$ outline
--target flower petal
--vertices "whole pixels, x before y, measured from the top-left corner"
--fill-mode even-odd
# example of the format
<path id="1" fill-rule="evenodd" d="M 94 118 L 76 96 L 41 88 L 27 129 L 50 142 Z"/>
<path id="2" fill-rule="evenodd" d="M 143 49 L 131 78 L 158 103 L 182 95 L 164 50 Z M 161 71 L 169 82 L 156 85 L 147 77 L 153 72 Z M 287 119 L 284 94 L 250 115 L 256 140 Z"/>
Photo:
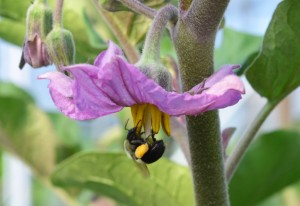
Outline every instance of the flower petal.
<path id="1" fill-rule="evenodd" d="M 131 106 L 135 104 L 148 103 L 156 105 L 161 111 L 171 115 L 196 115 L 209 110 L 229 106 L 237 102 L 241 97 L 241 89 L 243 92 L 243 87 L 241 81 L 233 75 L 226 76 L 229 78 L 216 83 L 216 88 L 212 87 L 199 94 L 192 95 L 188 92 L 181 94 L 174 92 L 168 92 L 151 79 L 149 79 L 138 69 L 120 57 L 115 57 L 117 58 L 105 66 L 110 69 L 100 70 L 98 76 L 101 87 L 106 94 L 114 102 L 123 106 Z M 235 80 L 232 84 L 228 80 Z M 216 90 L 222 86 L 223 86 L 221 90 Z M 217 79 L 221 79 L 216 74 Z"/>
<path id="2" fill-rule="evenodd" d="M 81 64 L 68 67 L 64 70 L 71 71 L 74 77 L 74 80 L 60 72 L 53 72 L 42 75 L 38 78 L 45 78 L 50 79 L 49 89 L 53 100 L 56 105 L 63 113 L 71 118 L 79 120 L 83 120 L 92 119 L 119 111 L 124 107 L 117 105 L 113 102 L 104 94 L 95 81 L 95 77 L 97 73 L 98 68 L 94 66 Z"/>
<path id="3" fill-rule="evenodd" d="M 238 68 L 241 66 L 237 65 L 223 65 L 220 69 L 209 77 L 199 84 L 193 87 L 190 91 L 190 93 L 198 93 L 205 88 L 209 88 L 213 86 L 215 84 L 222 80 L 225 76 L 232 75 L 236 76 L 235 75 L 233 72 L 233 70 Z"/>
<path id="4" fill-rule="evenodd" d="M 108 41 L 108 46 L 107 50 L 104 51 L 99 54 L 96 58 L 94 62 L 94 65 L 100 68 L 102 68 L 105 64 L 109 62 L 117 55 L 125 56 L 124 55 L 122 51 L 114 42 L 110 41 Z"/>

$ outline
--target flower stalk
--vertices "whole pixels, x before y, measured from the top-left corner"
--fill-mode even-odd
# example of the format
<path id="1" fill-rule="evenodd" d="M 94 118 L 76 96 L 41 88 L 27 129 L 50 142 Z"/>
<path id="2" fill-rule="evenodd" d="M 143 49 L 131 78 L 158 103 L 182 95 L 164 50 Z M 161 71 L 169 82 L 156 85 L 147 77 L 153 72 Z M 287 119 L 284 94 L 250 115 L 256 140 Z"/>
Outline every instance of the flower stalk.
<path id="1" fill-rule="evenodd" d="M 178 12 L 177 8 L 171 5 L 167 5 L 158 11 L 154 19 L 151 27 L 147 34 L 144 46 L 143 52 L 141 57 L 140 62 L 149 62 L 147 61 L 156 62 L 160 62 L 160 40 L 163 33 L 169 21 L 173 24 L 177 23 L 178 16 Z"/>
<path id="2" fill-rule="evenodd" d="M 54 16 L 54 27 L 62 27 L 62 16 L 63 6 L 64 0 L 56 0 L 56 6 Z"/>
<path id="3" fill-rule="evenodd" d="M 140 2 L 141 1 L 135 0 L 120 0 L 120 2 L 121 2 L 129 8 L 136 12 L 140 14 L 142 14 L 152 19 L 153 18 L 154 18 L 156 14 L 156 10 L 149 7 Z"/>

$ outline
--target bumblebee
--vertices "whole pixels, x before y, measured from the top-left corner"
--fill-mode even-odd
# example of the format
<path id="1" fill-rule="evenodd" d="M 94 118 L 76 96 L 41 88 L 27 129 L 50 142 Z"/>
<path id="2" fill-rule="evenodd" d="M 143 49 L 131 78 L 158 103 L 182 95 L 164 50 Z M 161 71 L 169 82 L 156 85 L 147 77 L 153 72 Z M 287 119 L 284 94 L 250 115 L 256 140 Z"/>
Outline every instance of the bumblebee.
<path id="1" fill-rule="evenodd" d="M 141 137 L 143 133 L 137 134 L 136 133 L 136 127 L 133 128 L 129 130 L 126 128 L 127 124 L 126 123 L 125 128 L 128 132 L 127 137 L 124 143 L 124 147 L 127 152 L 130 156 L 137 164 L 137 165 L 143 172 L 146 176 L 149 176 L 149 172 L 147 167 L 146 164 L 150 164 L 156 161 L 161 158 L 165 150 L 165 145 L 163 141 L 164 140 L 158 140 L 155 138 L 155 134 L 153 133 L 145 139 Z"/>

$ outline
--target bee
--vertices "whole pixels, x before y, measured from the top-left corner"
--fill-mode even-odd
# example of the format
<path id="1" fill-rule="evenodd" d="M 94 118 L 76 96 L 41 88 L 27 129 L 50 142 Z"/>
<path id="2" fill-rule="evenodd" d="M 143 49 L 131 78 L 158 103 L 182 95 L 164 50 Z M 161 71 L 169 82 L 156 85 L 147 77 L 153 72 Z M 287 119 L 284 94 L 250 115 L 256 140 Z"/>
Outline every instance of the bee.
<path id="1" fill-rule="evenodd" d="M 134 160 L 139 169 L 143 172 L 144 176 L 148 177 L 150 174 L 146 164 L 150 164 L 156 161 L 161 158 L 165 150 L 165 145 L 163 141 L 164 140 L 158 140 L 155 138 L 155 134 L 153 133 L 146 138 L 147 139 L 141 138 L 143 133 L 137 134 L 136 133 L 137 126 L 131 129 L 127 129 L 127 122 L 125 126 L 125 128 L 128 132 L 126 140 L 124 141 L 124 145 L 125 151 L 129 154 L 130 158 Z"/>

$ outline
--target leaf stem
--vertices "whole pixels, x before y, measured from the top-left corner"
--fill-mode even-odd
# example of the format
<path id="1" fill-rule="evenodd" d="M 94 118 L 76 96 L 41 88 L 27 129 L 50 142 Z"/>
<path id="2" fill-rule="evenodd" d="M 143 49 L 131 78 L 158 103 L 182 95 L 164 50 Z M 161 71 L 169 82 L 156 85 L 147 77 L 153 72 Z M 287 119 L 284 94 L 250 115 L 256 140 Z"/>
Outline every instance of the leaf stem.
<path id="1" fill-rule="evenodd" d="M 54 26 L 57 27 L 62 27 L 62 13 L 64 0 L 56 0 L 56 6 L 54 16 Z"/>
<path id="2" fill-rule="evenodd" d="M 153 19 L 156 14 L 156 10 L 149 7 L 137 0 L 118 0 L 129 8 L 138 13 L 146 16 L 152 19 Z"/>
<path id="3" fill-rule="evenodd" d="M 227 181 L 229 182 L 237 167 L 240 161 L 244 155 L 259 129 L 271 112 L 276 106 L 279 102 L 280 101 L 276 101 L 272 102 L 267 102 L 259 113 L 257 117 L 243 136 L 238 143 L 233 152 L 229 157 L 226 162 L 225 167 Z"/>
<path id="4" fill-rule="evenodd" d="M 139 58 L 139 54 L 135 48 L 129 41 L 128 37 L 125 35 L 124 35 L 119 26 L 114 19 L 113 16 L 103 9 L 102 9 L 97 0 L 93 0 L 94 4 L 96 7 L 98 12 L 102 17 L 113 33 L 114 35 L 118 40 L 124 50 L 125 53 L 130 62 L 131 63 L 135 63 L 137 62 Z"/>

